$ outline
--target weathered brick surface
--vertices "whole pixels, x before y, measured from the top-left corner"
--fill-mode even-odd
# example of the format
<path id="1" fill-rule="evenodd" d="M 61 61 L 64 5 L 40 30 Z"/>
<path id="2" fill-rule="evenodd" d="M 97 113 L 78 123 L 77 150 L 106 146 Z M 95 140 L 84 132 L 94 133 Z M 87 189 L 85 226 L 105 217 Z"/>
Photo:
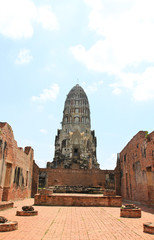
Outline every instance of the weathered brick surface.
<path id="1" fill-rule="evenodd" d="M 34 198 L 34 204 L 37 205 L 41 205 L 46 206 L 44 205 L 51 206 L 107 206 L 120 207 L 122 204 L 122 198 L 119 196 L 110 197 L 112 196 L 93 195 L 89 194 L 90 195 L 80 194 L 58 194 L 44 195 L 36 194 Z"/>
<path id="2" fill-rule="evenodd" d="M 1 202 L 3 191 L 3 189 L 0 185 L 0 200 Z"/>
<path id="3" fill-rule="evenodd" d="M 18 216 L 34 216 L 38 215 L 38 211 L 17 211 L 16 214 Z"/>
<path id="4" fill-rule="evenodd" d="M 144 223 L 143 226 L 143 231 L 150 234 L 154 234 L 154 223 L 150 222 L 146 222 L 148 223 Z"/>
<path id="5" fill-rule="evenodd" d="M 123 208 L 125 209 L 120 209 L 120 217 L 136 218 L 140 218 L 141 216 L 141 209 L 140 208 L 138 209 L 127 209 Z"/>
<path id="6" fill-rule="evenodd" d="M 0 203 L 0 211 L 3 210 L 10 208 L 13 208 L 14 203 L 12 202 L 7 202 L 3 203 Z"/>
<path id="7" fill-rule="evenodd" d="M 17 210 L 21 210 L 21 207 L 25 205 L 32 205 L 34 200 L 32 199 L 26 199 L 24 200 L 15 202 L 15 208 L 10 209 L 2 212 L 2 216 L 3 216 L 14 221 L 18 221 L 19 226 L 17 231 L 8 232 L 0 233 L 0 239 L 7 240 L 50 240 L 48 239 L 57 240 L 124 240 L 154 240 L 154 235 L 143 232 L 143 223 L 148 222 L 152 222 L 153 220 L 154 209 L 149 208 L 144 206 L 137 206 L 142 208 L 142 218 L 120 218 L 120 207 L 76 207 L 48 206 L 35 206 L 35 210 L 38 210 L 38 215 L 34 217 L 19 217 L 15 215 Z"/>
<path id="8" fill-rule="evenodd" d="M 121 197 L 121 172 L 120 161 L 120 157 L 118 153 L 117 156 L 117 162 L 115 170 L 114 168 L 115 178 L 115 187 L 116 195 L 120 195 Z"/>
<path id="9" fill-rule="evenodd" d="M 13 231 L 18 229 L 18 222 L 15 221 L 11 222 L 13 221 L 9 221 L 3 224 L 0 224 L 0 232 L 4 232 Z"/>
<path id="10" fill-rule="evenodd" d="M 90 170 L 74 169 L 75 170 L 69 169 L 55 169 L 41 168 L 40 171 L 40 173 L 44 173 L 46 176 L 46 180 L 45 187 L 60 185 L 65 186 L 92 186 L 97 187 L 101 186 L 103 189 L 108 188 L 115 188 L 115 182 L 113 178 L 113 180 L 109 180 L 110 175 L 114 175 L 114 170 L 93 170 L 95 169 Z"/>
<path id="11" fill-rule="evenodd" d="M 121 181 L 121 192 L 123 199 L 125 199 L 139 202 L 150 205 L 154 205 L 154 132 L 147 134 L 147 132 L 141 131 L 135 135 L 122 151 L 120 154 Z"/>
<path id="12" fill-rule="evenodd" d="M 14 137 L 12 129 L 9 124 L 5 123 L 0 123 L 0 200 L 6 201 L 18 199 L 22 199 L 26 197 L 30 197 L 31 195 L 32 176 L 33 164 L 33 149 L 30 147 L 25 147 L 25 149 L 20 148 L 17 146 L 17 142 L 14 139 Z"/>
<path id="13" fill-rule="evenodd" d="M 38 193 L 41 195 L 49 195 L 53 193 L 53 189 L 39 189 Z"/>
<path id="14" fill-rule="evenodd" d="M 35 162 L 34 160 L 33 162 L 33 170 L 32 185 L 32 189 L 31 196 L 34 197 L 34 196 L 37 192 L 37 191 L 39 184 L 39 167 L 38 166 Z"/>
<path id="15" fill-rule="evenodd" d="M 114 190 L 105 189 L 103 194 L 105 195 L 103 196 L 115 196 L 116 195 L 116 191 Z"/>

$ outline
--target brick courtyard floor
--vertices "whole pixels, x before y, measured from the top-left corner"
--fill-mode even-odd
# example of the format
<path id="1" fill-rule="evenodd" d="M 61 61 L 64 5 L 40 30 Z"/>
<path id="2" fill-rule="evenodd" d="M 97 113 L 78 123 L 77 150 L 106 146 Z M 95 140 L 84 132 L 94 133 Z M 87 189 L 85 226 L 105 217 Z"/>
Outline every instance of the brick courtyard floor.
<path id="1" fill-rule="evenodd" d="M 145 239 L 146 240 L 154 240 L 154 236 L 143 232 L 143 223 L 151 221 L 154 222 L 154 209 L 148 208 L 141 206 L 142 210 L 142 217 L 137 219 L 124 218 L 120 218 L 120 208 L 102 207 L 56 207 L 34 206 L 35 210 L 38 210 L 38 216 L 26 217 L 16 216 L 16 211 L 21 209 L 22 206 L 27 205 L 32 205 L 35 201 L 32 199 L 28 199 L 21 201 L 16 201 L 13 209 L 3 210 L 5 211 L 0 211 L 0 215 L 5 217 L 10 220 L 18 221 L 18 230 L 10 232 L 0 232 L 0 240 L 67 240 L 114 240 L 112 239 L 122 240 L 126 239 L 133 240 Z"/>

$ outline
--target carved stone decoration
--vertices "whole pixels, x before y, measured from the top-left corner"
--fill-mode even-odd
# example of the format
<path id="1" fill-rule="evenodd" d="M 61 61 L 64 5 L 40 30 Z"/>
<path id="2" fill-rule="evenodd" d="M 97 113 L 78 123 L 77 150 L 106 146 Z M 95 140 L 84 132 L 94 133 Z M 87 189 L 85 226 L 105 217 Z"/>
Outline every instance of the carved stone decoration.
<path id="1" fill-rule="evenodd" d="M 62 129 L 59 130 L 55 139 L 55 153 L 54 157 L 53 162 L 47 162 L 47 168 L 59 168 L 82 169 L 99 169 L 99 165 L 97 161 L 96 152 L 97 140 L 96 142 L 95 132 L 91 130 L 90 109 L 88 99 L 86 94 L 82 87 L 77 84 L 77 85 L 72 88 L 68 94 L 65 102 L 63 114 L 62 125 Z"/>

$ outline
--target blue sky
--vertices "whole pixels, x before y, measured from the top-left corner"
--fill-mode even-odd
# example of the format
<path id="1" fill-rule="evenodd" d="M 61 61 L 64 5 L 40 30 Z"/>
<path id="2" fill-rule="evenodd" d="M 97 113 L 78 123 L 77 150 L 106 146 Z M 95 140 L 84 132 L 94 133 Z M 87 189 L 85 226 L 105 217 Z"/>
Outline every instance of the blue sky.
<path id="1" fill-rule="evenodd" d="M 41 167 L 45 167 L 47 161 L 52 161 L 53 157 L 55 136 L 61 125 L 63 108 L 66 96 L 72 87 L 78 82 L 85 90 L 89 99 L 91 114 L 91 124 L 97 138 L 97 157 L 102 169 L 114 169 L 116 162 L 116 154 L 121 151 L 134 135 L 141 130 L 153 131 L 154 109 L 154 45 L 154 4 L 153 0 L 45 0 L 0 0 L 0 84 L 1 88 L 0 101 L 0 121 L 9 123 L 12 127 L 18 146 L 33 146 L 35 153 L 36 163 Z"/>

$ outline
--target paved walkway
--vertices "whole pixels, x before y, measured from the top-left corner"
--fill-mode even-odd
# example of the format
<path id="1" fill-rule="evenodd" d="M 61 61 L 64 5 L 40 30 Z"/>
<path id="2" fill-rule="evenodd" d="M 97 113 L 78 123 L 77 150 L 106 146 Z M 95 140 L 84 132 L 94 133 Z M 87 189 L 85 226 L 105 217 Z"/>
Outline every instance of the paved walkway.
<path id="1" fill-rule="evenodd" d="M 154 209 L 142 207 L 142 217 L 138 219 L 120 218 L 120 208 L 102 207 L 55 207 L 35 206 L 35 210 L 38 210 L 38 216 L 26 217 L 16 216 L 16 211 L 21 209 L 22 206 L 27 205 L 32 205 L 34 201 L 31 199 L 25 199 L 27 200 L 19 201 L 15 202 L 13 209 L 3 210 L 5 211 L 0 211 L 0 215 L 4 216 L 10 220 L 18 221 L 18 230 L 10 232 L 0 232 L 0 240 L 67 240 L 125 240 L 138 240 L 142 239 L 149 240 L 154 240 L 154 236 L 143 232 L 143 223 L 145 222 L 154 221 Z"/>

